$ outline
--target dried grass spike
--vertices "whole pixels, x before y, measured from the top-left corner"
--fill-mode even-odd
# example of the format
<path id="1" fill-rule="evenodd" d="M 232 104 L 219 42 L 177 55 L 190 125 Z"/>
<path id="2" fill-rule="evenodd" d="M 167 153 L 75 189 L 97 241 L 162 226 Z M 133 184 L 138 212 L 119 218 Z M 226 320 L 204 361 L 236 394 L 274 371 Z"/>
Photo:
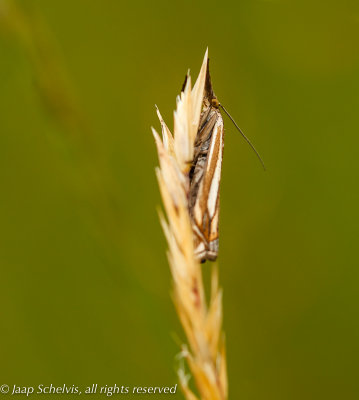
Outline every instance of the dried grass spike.
<path id="1" fill-rule="evenodd" d="M 208 104 L 208 95 L 205 91 L 207 76 L 208 51 L 206 51 L 200 73 L 195 85 L 191 89 L 191 79 L 188 75 L 184 89 L 177 99 L 177 108 L 174 114 L 174 130 L 172 135 L 157 108 L 162 131 L 162 140 L 153 128 L 153 133 L 157 147 L 160 165 L 156 172 L 167 219 L 160 212 L 160 219 L 169 247 L 168 256 L 173 282 L 173 298 L 177 313 L 184 330 L 189 347 L 183 346 L 181 354 L 185 360 L 195 383 L 197 395 L 189 385 L 190 375 L 186 374 L 183 365 L 178 372 L 180 385 L 187 400 L 227 400 L 227 378 L 225 353 L 222 328 L 222 293 L 218 286 L 218 272 L 214 270 L 212 276 L 212 291 L 209 306 L 206 302 L 201 266 L 196 250 L 196 241 L 193 228 L 193 217 L 190 212 L 190 202 L 193 195 L 189 173 L 194 161 L 199 132 L 199 126 L 204 104 Z"/>

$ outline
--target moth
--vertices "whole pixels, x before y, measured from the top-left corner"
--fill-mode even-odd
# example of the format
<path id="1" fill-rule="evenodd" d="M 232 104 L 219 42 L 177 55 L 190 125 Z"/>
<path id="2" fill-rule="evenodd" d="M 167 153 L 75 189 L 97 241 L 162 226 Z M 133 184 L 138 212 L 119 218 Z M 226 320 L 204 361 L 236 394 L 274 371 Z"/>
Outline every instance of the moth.
<path id="1" fill-rule="evenodd" d="M 215 261 L 218 255 L 219 241 L 219 229 L 220 187 L 224 142 L 224 128 L 223 119 L 220 110 L 221 109 L 227 114 L 236 127 L 253 149 L 264 166 L 263 162 L 256 150 L 249 140 L 244 134 L 224 107 L 219 102 L 213 91 L 209 69 L 209 61 L 207 61 L 207 68 L 203 99 L 199 125 L 195 141 L 194 155 L 189 174 L 190 185 L 189 200 L 189 208 L 194 236 L 195 254 L 197 259 L 204 263 L 206 260 Z M 183 86 L 185 88 L 186 80 Z"/>

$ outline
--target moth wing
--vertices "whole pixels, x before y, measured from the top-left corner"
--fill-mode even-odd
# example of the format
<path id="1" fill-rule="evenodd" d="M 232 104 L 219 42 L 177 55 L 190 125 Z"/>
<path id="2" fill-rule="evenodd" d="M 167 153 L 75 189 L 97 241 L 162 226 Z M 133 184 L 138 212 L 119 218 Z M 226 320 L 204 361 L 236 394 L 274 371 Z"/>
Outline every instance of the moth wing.
<path id="1" fill-rule="evenodd" d="M 200 183 L 193 211 L 194 222 L 197 228 L 195 231 L 199 237 L 198 252 L 203 254 L 202 258 L 215 259 L 218 251 L 219 194 L 223 151 L 224 140 L 223 119 L 218 110 L 217 119 L 214 125 L 210 145 L 208 151 L 206 163 L 204 169 L 203 177 Z"/>

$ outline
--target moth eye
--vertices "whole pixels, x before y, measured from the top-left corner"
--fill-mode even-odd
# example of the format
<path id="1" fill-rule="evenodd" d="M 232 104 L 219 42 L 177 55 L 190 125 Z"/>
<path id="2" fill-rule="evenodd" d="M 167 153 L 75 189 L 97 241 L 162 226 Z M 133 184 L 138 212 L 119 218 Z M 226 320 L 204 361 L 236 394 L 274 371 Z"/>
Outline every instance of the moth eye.
<path id="1" fill-rule="evenodd" d="M 218 108 L 219 108 L 219 102 L 217 98 L 212 98 L 211 103 L 213 107 Z"/>

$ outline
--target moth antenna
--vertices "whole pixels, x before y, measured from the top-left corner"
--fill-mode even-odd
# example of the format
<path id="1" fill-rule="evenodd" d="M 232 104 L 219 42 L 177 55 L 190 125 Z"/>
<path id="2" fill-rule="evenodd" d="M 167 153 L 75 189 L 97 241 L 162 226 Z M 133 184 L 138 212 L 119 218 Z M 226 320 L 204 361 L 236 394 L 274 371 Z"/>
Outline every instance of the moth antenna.
<path id="1" fill-rule="evenodd" d="M 235 121 L 226 109 L 222 104 L 219 104 L 219 105 L 227 115 L 240 133 L 253 150 L 260 161 L 265 172 L 266 168 L 265 165 L 261 157 L 256 149 L 249 139 L 243 132 L 239 127 Z"/>

